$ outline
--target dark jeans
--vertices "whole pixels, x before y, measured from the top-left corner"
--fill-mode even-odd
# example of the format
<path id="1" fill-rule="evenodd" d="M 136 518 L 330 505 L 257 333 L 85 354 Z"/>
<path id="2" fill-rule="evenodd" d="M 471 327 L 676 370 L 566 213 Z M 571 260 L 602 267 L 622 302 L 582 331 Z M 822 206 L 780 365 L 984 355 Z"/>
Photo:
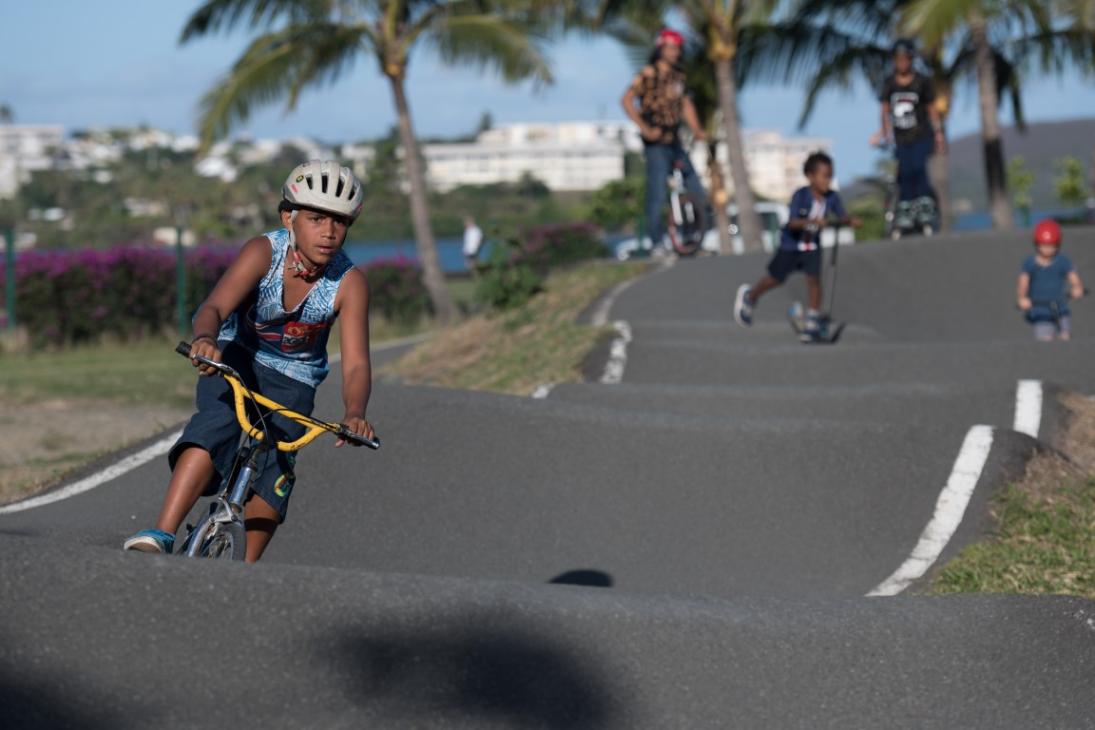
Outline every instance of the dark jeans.
<path id="1" fill-rule="evenodd" d="M 665 223 L 663 215 L 667 200 L 667 186 L 668 178 L 672 171 L 674 162 L 679 161 L 683 163 L 683 176 L 686 189 L 694 198 L 698 205 L 705 206 L 707 202 L 706 193 L 686 153 L 679 143 L 672 144 L 649 144 L 645 146 L 646 172 L 646 218 L 647 232 L 654 246 L 659 246 L 665 234 Z"/>
<path id="2" fill-rule="evenodd" d="M 927 196 L 934 199 L 936 195 L 931 185 L 927 167 L 929 158 L 934 150 L 934 139 L 929 136 L 906 145 L 898 144 L 895 149 L 895 155 L 897 162 L 897 180 L 899 191 L 898 201 L 907 201 Z"/>

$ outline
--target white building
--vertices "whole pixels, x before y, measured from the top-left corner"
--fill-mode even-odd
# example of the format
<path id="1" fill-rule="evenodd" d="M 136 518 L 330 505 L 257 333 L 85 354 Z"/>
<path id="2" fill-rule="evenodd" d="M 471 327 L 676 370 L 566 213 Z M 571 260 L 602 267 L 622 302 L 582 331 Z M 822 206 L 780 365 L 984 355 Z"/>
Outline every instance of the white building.
<path id="1" fill-rule="evenodd" d="M 9 198 L 15 195 L 20 185 L 28 180 L 32 171 L 50 169 L 54 164 L 54 159 L 60 152 L 64 139 L 64 128 L 57 125 L 0 125 L 0 198 Z"/>
<path id="2" fill-rule="evenodd" d="M 482 185 L 503 182 L 515 182 L 530 173 L 553 190 L 572 191 L 591 191 L 624 175 L 624 151 L 637 143 L 637 134 L 627 122 L 566 122 L 504 125 L 482 132 L 473 143 L 423 145 L 429 183 L 438 190 L 446 191 L 461 185 Z"/>
<path id="3" fill-rule="evenodd" d="M 828 152 L 832 146 L 832 140 L 823 138 L 794 137 L 789 139 L 772 130 L 745 130 L 743 137 L 743 146 L 752 189 L 760 195 L 776 202 L 787 202 L 796 189 L 807 184 L 803 171 L 803 165 L 810 154 L 817 151 Z M 708 162 L 706 145 L 694 145 L 690 157 L 697 172 L 705 181 Z M 720 144 L 718 148 L 718 159 L 721 164 L 728 190 L 732 192 L 733 184 L 726 145 Z"/>

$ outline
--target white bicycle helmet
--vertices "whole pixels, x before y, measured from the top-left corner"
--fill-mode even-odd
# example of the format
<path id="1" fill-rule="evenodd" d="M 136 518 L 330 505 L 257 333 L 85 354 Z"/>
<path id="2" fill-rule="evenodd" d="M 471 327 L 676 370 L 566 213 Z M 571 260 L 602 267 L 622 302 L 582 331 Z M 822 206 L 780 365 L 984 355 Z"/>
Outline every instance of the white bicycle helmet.
<path id="1" fill-rule="evenodd" d="M 283 196 L 285 201 L 294 207 L 304 207 L 333 213 L 349 217 L 352 222 L 356 219 L 362 208 L 364 200 L 363 186 L 350 169 L 333 160 L 310 160 L 293 169 L 283 186 Z"/>

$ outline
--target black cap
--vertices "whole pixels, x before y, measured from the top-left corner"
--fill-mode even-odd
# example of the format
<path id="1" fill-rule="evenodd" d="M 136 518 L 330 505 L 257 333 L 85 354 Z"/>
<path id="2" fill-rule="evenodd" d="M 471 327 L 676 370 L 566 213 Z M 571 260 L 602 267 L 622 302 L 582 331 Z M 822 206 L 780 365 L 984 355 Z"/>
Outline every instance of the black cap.
<path id="1" fill-rule="evenodd" d="M 895 41 L 892 51 L 894 55 L 901 53 L 912 57 L 916 55 L 916 46 L 913 40 L 907 38 L 903 38 Z"/>

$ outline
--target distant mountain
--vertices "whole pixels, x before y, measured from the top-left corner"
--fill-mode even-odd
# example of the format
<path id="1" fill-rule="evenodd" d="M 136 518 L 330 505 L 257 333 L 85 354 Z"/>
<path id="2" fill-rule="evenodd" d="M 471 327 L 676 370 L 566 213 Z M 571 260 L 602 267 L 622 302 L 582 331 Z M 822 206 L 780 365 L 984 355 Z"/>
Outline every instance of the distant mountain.
<path id="1" fill-rule="evenodd" d="M 1004 151 L 1007 159 L 1021 155 L 1036 178 L 1031 193 L 1034 208 L 1050 209 L 1060 207 L 1054 188 L 1054 181 L 1059 174 L 1055 161 L 1067 156 L 1074 156 L 1083 162 L 1090 178 L 1095 151 L 1095 118 L 1054 122 L 1029 123 L 1025 135 L 1012 126 L 1003 130 Z M 984 167 L 980 134 L 976 133 L 950 140 L 950 193 L 954 201 L 968 200 L 973 210 L 984 210 L 987 206 L 984 178 Z"/>

